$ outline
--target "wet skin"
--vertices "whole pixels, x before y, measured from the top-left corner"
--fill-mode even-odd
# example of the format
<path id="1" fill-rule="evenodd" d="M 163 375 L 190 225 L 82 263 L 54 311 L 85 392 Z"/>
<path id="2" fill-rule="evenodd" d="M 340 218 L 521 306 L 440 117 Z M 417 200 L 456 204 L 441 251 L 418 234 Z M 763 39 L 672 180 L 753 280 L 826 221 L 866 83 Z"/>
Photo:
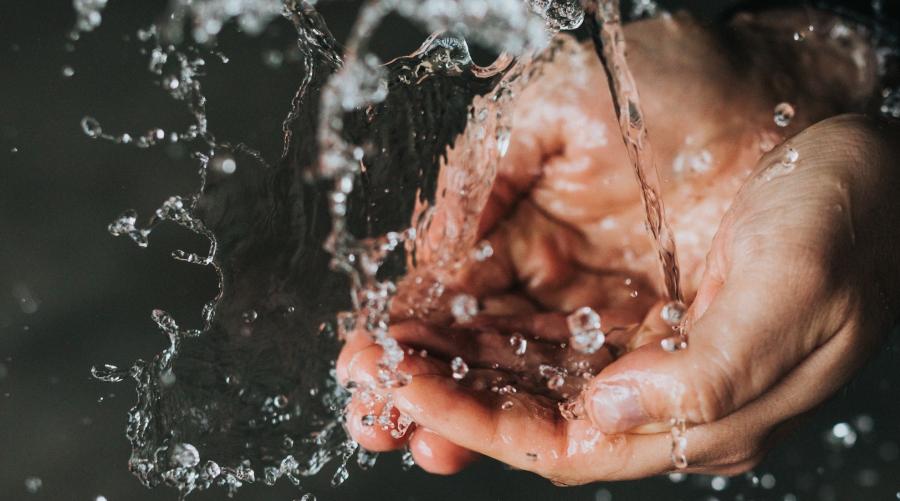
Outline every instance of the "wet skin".
<path id="1" fill-rule="evenodd" d="M 591 49 L 569 42 L 546 71 L 517 99 L 512 140 L 480 219 L 479 233 L 493 245 L 493 257 L 467 265 L 448 283 L 448 290 L 476 295 L 484 310 L 466 325 L 455 324 L 444 314 L 426 322 L 406 318 L 398 307 L 390 333 L 410 351 L 400 367 L 413 377 L 405 387 L 378 390 L 415 424 L 399 439 L 377 426 L 364 426 L 363 415 L 380 413 L 383 400 L 366 403 L 355 397 L 348 408 L 347 429 L 366 449 L 384 451 L 409 446 L 419 467 L 434 473 L 454 474 L 482 454 L 565 484 L 646 477 L 673 470 L 669 421 L 679 417 L 688 422 L 686 455 L 690 472 L 733 474 L 748 470 L 800 418 L 840 388 L 877 348 L 897 316 L 900 263 L 890 251 L 900 238 L 900 177 L 897 126 L 846 111 L 865 111 L 864 100 L 877 91 L 870 65 L 859 67 L 827 41 L 810 39 L 799 49 L 781 47 L 792 12 L 760 18 L 737 18 L 723 39 L 681 16 L 627 26 L 630 63 L 638 81 L 664 188 L 664 198 L 677 242 L 683 282 L 690 306 L 686 322 L 691 347 L 671 354 L 661 350 L 659 341 L 673 332 L 658 319 L 662 302 L 658 260 L 644 229 L 644 215 L 608 97 L 605 77 Z M 337 364 L 341 382 L 375 386 L 381 352 L 367 333 L 350 333 Z M 606 347 L 590 356 L 560 345 L 568 340 L 565 314 L 586 304 L 600 312 L 609 335 Z M 798 111 L 788 128 L 777 128 L 771 119 L 774 106 L 787 99 Z M 550 388 L 539 370 L 541 363 L 563 368 L 570 374 L 562 386 Z M 818 68 L 829 68 L 830 85 L 805 84 L 795 76 Z M 574 398 L 584 407 L 578 419 L 562 419 L 557 403 Z M 452 377 L 449 360 L 460 355 L 472 370 L 460 382 Z M 772 177 L 790 148 L 800 155 L 792 172 Z M 872 53 L 854 37 L 840 47 L 861 47 L 857 60 L 871 61 Z M 464 200 L 438 202 L 437 212 L 463 211 Z M 514 333 L 528 341 L 524 356 L 515 353 Z M 817 33 L 825 32 L 834 19 L 816 16 Z M 501 389 L 509 382 L 517 388 L 514 394 Z"/>

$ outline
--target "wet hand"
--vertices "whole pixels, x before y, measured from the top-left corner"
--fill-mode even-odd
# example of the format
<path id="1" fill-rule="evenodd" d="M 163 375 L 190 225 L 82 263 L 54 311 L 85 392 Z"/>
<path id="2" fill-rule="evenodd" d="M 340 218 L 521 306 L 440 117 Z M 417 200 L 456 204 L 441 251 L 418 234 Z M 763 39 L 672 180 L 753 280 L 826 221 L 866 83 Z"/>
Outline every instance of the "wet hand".
<path id="1" fill-rule="evenodd" d="M 565 483 L 644 477 L 673 469 L 667 422 L 676 417 L 688 421 L 686 456 L 692 472 L 733 473 L 751 467 L 783 429 L 838 388 L 876 345 L 890 317 L 880 305 L 897 303 L 885 284 L 897 283 L 896 267 L 869 266 L 888 240 L 870 222 L 873 211 L 894 217 L 890 203 L 897 183 L 876 183 L 892 157 L 886 132 L 857 117 L 836 120 L 808 129 L 755 164 L 765 129 L 746 126 L 757 117 L 751 104 L 741 120 L 710 123 L 710 111 L 735 101 L 733 82 L 716 72 L 723 62 L 713 57 L 689 58 L 710 47 L 683 25 L 645 28 L 650 45 L 654 29 L 684 30 L 685 44 L 701 40 L 681 58 L 706 61 L 685 75 L 668 53 L 673 79 L 663 88 L 644 93 L 649 122 L 667 134 L 655 134 L 664 177 L 672 178 L 665 195 L 680 248 L 686 290 L 693 299 L 688 315 L 691 349 L 675 353 L 662 352 L 658 340 L 672 333 L 659 320 L 655 257 L 642 230 L 643 214 L 615 133 L 608 103 L 585 107 L 584 96 L 596 96 L 603 75 L 595 73 L 578 92 L 562 92 L 550 76 L 532 88 L 536 96 L 558 106 L 534 106 L 517 113 L 512 143 L 483 216 L 481 230 L 496 251 L 491 259 L 464 270 L 450 288 L 479 297 L 485 313 L 471 325 L 396 323 L 391 330 L 399 342 L 414 349 L 401 366 L 413 377 L 409 385 L 382 391 L 414 425 L 400 438 L 364 422 L 386 402 L 353 402 L 348 412 L 348 428 L 366 449 L 389 450 L 408 444 L 419 466 L 437 473 L 456 472 L 480 453 Z M 615 326 L 605 349 L 587 358 L 559 345 L 568 338 L 563 313 L 588 304 L 603 314 L 605 326 Z M 363 332 L 350 338 L 337 365 L 342 381 L 376 382 L 380 351 Z M 582 419 L 565 420 L 557 409 L 584 384 Z M 555 389 L 539 366 L 565 369 L 564 384 Z M 471 370 L 461 381 L 453 377 L 452 360 L 459 355 Z M 643 47 L 637 35 L 638 54 L 666 54 L 662 47 Z M 691 119 L 690 134 L 674 126 L 672 117 Z M 529 342 L 524 357 L 515 354 L 513 338 Z M 799 156 L 792 168 L 782 166 L 790 147 Z M 673 109 L 654 108 L 655 102 L 679 102 L 685 107 Z M 605 129 L 611 138 L 605 142 L 584 133 Z M 693 145 L 699 157 L 674 161 Z M 500 391 L 510 381 L 517 392 Z"/>

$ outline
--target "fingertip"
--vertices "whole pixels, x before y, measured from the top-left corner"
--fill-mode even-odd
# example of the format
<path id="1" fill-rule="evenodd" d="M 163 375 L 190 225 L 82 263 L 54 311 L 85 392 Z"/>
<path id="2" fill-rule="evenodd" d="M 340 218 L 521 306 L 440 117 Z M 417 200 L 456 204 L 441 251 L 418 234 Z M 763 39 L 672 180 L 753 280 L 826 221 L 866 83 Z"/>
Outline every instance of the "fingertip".
<path id="1" fill-rule="evenodd" d="M 441 475 L 452 475 L 458 473 L 477 460 L 478 455 L 445 439 L 439 435 L 424 428 L 417 428 L 410 439 L 409 446 L 416 464 L 421 468 L 429 473 Z"/>
<path id="2" fill-rule="evenodd" d="M 352 400 L 347 408 L 346 417 L 346 428 L 351 437 L 365 449 L 374 452 L 385 452 L 400 449 L 407 441 L 409 435 L 397 438 L 392 436 L 389 430 L 382 429 L 377 420 L 383 409 L 383 404 L 367 405 Z M 400 414 L 394 408 L 391 413 L 391 421 L 395 424 Z"/>

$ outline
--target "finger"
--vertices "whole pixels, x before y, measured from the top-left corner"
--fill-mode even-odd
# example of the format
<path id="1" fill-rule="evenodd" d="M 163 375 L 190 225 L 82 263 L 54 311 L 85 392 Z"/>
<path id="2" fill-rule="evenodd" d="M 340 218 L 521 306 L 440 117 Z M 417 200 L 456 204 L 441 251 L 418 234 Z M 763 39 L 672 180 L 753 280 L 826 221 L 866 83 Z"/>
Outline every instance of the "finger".
<path id="1" fill-rule="evenodd" d="M 383 452 L 395 450 L 402 448 L 408 440 L 407 436 L 393 436 L 390 431 L 391 428 L 385 428 L 379 421 L 384 412 L 385 401 L 381 398 L 364 403 L 354 397 L 346 408 L 346 428 L 351 437 L 367 450 L 374 452 Z M 392 409 L 389 416 L 391 424 L 395 427 L 400 414 L 396 409 Z"/>
<path id="2" fill-rule="evenodd" d="M 852 375 L 865 361 L 873 346 L 860 346 L 859 336 L 851 331 L 844 331 L 835 336 L 814 352 L 761 397 L 749 403 L 737 411 L 718 421 L 688 429 L 686 455 L 692 470 L 705 473 L 716 473 L 721 467 L 732 473 L 744 472 L 758 462 L 764 452 L 786 434 L 791 432 L 803 418 L 847 382 Z"/>
<path id="3" fill-rule="evenodd" d="M 455 444 L 435 433 L 424 428 L 418 427 L 413 432 L 409 442 L 409 448 L 417 465 L 427 472 L 442 475 L 451 475 L 459 472 L 479 458 L 478 454 Z"/>
<path id="4" fill-rule="evenodd" d="M 371 336 L 365 331 L 361 329 L 355 329 L 348 334 L 344 344 L 338 356 L 336 363 L 336 376 L 339 384 L 345 387 L 350 379 L 348 370 L 350 362 L 356 354 L 375 343 Z"/>
<path id="5" fill-rule="evenodd" d="M 669 435 L 613 436 L 601 434 L 586 421 L 564 421 L 554 405 L 538 397 L 519 395 L 514 398 L 514 405 L 505 408 L 497 405 L 493 396 L 461 387 L 448 379 L 436 376 L 419 376 L 395 393 L 395 403 L 401 411 L 411 416 L 420 425 L 463 447 L 488 456 L 520 469 L 535 472 L 565 484 L 574 484 L 603 479 L 607 480 L 640 478 L 666 471 L 670 464 L 668 445 L 671 441 Z"/>
<path id="6" fill-rule="evenodd" d="M 354 355 L 349 362 L 346 370 L 348 379 L 358 386 L 381 391 L 385 393 L 391 388 L 384 388 L 381 375 L 383 370 L 383 350 L 380 346 L 372 344 Z M 410 376 L 425 374 L 431 374 L 450 375 L 450 370 L 447 364 L 421 353 L 413 352 L 405 354 L 404 358 L 397 365 L 397 372 Z"/>
<path id="7" fill-rule="evenodd" d="M 596 426 L 605 432 L 616 433 L 640 426 L 680 418 L 692 423 L 709 423 L 729 414 L 760 395 L 816 348 L 822 337 L 833 335 L 824 332 L 825 326 L 813 315 L 796 307 L 798 303 L 779 296 L 773 292 L 784 288 L 782 274 L 773 279 L 762 273 L 745 274 L 741 269 L 740 274 L 753 280 L 732 277 L 716 294 L 705 313 L 690 326 L 690 348 L 673 353 L 665 352 L 659 345 L 651 344 L 626 355 L 605 369 L 591 384 L 584 396 L 586 411 Z"/>

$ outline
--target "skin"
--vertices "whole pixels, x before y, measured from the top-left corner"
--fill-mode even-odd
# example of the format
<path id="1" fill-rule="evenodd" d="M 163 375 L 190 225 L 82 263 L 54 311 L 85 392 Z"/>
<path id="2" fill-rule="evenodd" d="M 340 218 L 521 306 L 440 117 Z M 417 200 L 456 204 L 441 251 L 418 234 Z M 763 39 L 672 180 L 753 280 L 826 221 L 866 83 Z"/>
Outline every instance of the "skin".
<path id="1" fill-rule="evenodd" d="M 682 267 L 682 281 L 690 307 L 685 322 L 691 347 L 671 354 L 662 350 L 658 341 L 674 333 L 658 315 L 663 302 L 657 258 L 643 227 L 644 216 L 607 93 L 605 77 L 591 50 L 571 42 L 516 102 L 512 140 L 479 221 L 479 235 L 492 243 L 493 257 L 468 264 L 448 281 L 448 290 L 476 295 L 484 310 L 471 323 L 455 324 L 444 311 L 424 321 L 406 318 L 397 307 L 391 333 L 409 352 L 400 366 L 412 379 L 400 388 L 377 388 L 372 403 L 355 397 L 348 409 L 347 430 L 366 449 L 384 451 L 408 446 L 420 468 L 451 475 L 483 454 L 564 484 L 639 478 L 672 471 L 670 419 L 686 420 L 688 472 L 735 474 L 750 469 L 796 422 L 840 388 L 878 346 L 897 318 L 900 263 L 891 250 L 898 242 L 900 176 L 897 126 L 861 115 L 876 89 L 872 51 L 855 34 L 836 51 L 832 41 L 811 35 L 799 46 L 791 40 L 792 26 L 810 21 L 824 34 L 835 20 L 818 13 L 783 12 L 740 18 L 716 35 L 683 16 L 632 24 L 626 28 L 630 62 L 640 89 Z M 381 350 L 364 331 L 350 333 L 337 363 L 340 381 L 375 387 Z M 567 347 L 566 314 L 586 304 L 601 313 L 608 338 L 604 348 L 590 356 Z M 362 423 L 364 414 L 378 414 L 389 395 L 395 405 L 394 420 L 402 413 L 416 422 L 401 438 Z M 541 363 L 565 368 L 569 375 L 561 388 L 550 388 L 538 374 Z M 789 99 L 798 112 L 786 129 L 771 122 L 774 105 Z M 446 216 L 468 210 L 465 199 L 440 198 L 435 211 Z M 462 381 L 452 379 L 448 361 L 460 355 L 471 370 Z M 557 404 L 574 400 L 577 419 L 563 419 Z M 517 355 L 509 339 L 516 333 L 529 341 L 524 355 Z M 827 82 L 802 83 L 819 68 L 827 68 Z M 403 304 L 413 285 L 402 284 L 396 303 Z M 419 238 L 440 240 L 440 224 Z M 782 167 L 789 152 L 799 155 L 792 169 Z M 686 168 L 704 150 L 710 160 Z M 490 390 L 514 383 L 516 393 Z M 454 168 L 451 156 L 439 182 Z M 417 266 L 428 269 L 427 254 Z"/>

